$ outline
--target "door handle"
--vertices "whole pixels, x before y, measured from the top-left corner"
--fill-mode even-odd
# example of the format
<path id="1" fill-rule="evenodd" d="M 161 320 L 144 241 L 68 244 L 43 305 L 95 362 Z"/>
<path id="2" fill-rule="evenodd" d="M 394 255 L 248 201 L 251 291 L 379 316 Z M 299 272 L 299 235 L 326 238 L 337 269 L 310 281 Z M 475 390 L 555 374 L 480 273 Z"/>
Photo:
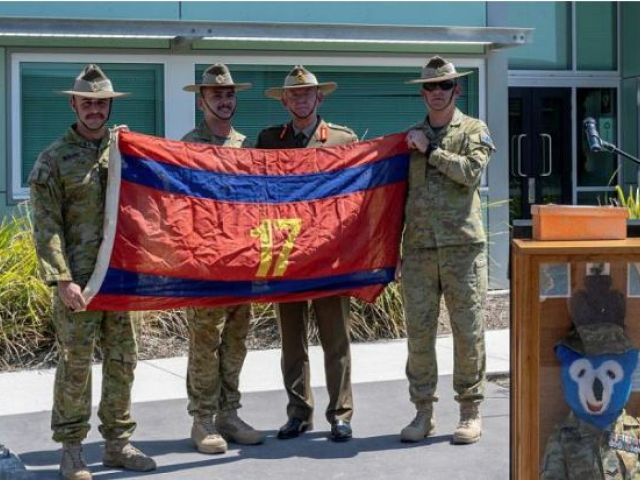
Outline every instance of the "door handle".
<path id="1" fill-rule="evenodd" d="M 514 168 L 515 162 L 515 158 L 517 154 L 516 149 L 516 143 L 517 135 L 513 135 L 511 136 L 511 140 L 510 142 L 511 146 L 510 153 L 511 151 L 510 160 L 510 171 L 511 175 L 515 177 L 516 175 Z"/>
<path id="2" fill-rule="evenodd" d="M 545 133 L 541 133 L 540 136 L 542 140 L 543 154 L 543 170 L 545 167 L 547 156 L 544 149 L 545 145 L 545 139 L 548 139 L 548 169 L 540 174 L 541 177 L 547 177 L 551 175 L 553 162 L 552 159 L 552 138 L 550 134 Z"/>
<path id="3" fill-rule="evenodd" d="M 517 137 L 517 172 L 520 177 L 528 177 L 522 171 L 521 165 L 522 149 L 522 142 L 523 138 L 527 137 L 527 134 L 519 134 Z"/>

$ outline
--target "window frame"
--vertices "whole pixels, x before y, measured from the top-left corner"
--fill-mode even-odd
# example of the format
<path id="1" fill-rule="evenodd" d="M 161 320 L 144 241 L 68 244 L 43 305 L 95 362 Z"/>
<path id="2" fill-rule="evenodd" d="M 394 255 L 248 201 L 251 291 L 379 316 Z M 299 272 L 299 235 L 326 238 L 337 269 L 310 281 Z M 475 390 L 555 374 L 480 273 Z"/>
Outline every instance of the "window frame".
<path id="1" fill-rule="evenodd" d="M 162 76 L 166 77 L 167 66 L 163 58 L 146 55 L 70 53 L 66 54 L 35 53 L 10 53 L 10 84 L 7 90 L 9 97 L 7 104 L 9 111 L 7 116 L 9 121 L 7 156 L 10 183 L 9 188 L 9 202 L 14 203 L 29 199 L 29 188 L 22 186 L 23 167 L 22 156 L 22 105 L 21 63 L 79 63 L 86 64 L 91 63 L 148 64 L 161 65 L 163 70 Z M 167 96 L 166 84 L 160 101 L 164 102 Z M 167 121 L 167 112 L 165 107 L 164 120 Z M 72 85 L 73 78 L 69 78 L 69 84 Z M 64 128 L 60 130 L 60 135 L 64 134 Z"/>

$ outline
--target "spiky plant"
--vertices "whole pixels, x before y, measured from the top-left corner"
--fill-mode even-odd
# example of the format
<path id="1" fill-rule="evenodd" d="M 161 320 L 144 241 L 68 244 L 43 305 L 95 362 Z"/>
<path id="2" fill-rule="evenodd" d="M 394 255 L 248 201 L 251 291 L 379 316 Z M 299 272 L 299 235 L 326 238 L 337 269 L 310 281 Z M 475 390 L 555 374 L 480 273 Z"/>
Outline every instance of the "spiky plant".
<path id="1" fill-rule="evenodd" d="M 18 215 L 4 218 L 0 223 L 0 367 L 7 368 L 18 365 L 27 366 L 38 360 L 38 354 L 44 349 L 50 349 L 54 342 L 51 320 L 51 307 L 50 290 L 37 274 L 37 261 L 29 217 L 28 215 Z"/>
<path id="2" fill-rule="evenodd" d="M 626 197 L 622 188 L 618 185 L 616 185 L 615 189 L 617 196 L 617 201 L 614 202 L 616 205 L 627 208 L 629 212 L 629 219 L 636 219 L 640 218 L 640 188 L 638 187 L 635 188 L 635 193 L 632 186 L 629 187 L 629 193 Z"/>

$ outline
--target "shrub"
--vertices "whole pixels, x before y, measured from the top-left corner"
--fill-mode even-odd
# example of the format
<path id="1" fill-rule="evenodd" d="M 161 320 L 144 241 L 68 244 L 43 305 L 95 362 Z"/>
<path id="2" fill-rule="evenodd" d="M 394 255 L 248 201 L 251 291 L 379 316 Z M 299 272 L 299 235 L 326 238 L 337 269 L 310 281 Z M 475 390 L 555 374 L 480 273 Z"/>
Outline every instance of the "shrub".
<path id="1" fill-rule="evenodd" d="M 625 198 L 624 192 L 622 188 L 618 184 L 615 188 L 617 195 L 617 199 L 613 199 L 612 203 L 615 205 L 625 207 L 629 212 L 629 219 L 636 219 L 640 218 L 640 188 L 636 188 L 635 195 L 632 186 L 629 187 L 629 195 Z"/>
<path id="2" fill-rule="evenodd" d="M 28 366 L 43 359 L 39 355 L 43 350 L 50 350 L 54 343 L 54 339 L 51 322 L 51 307 L 50 290 L 37 274 L 37 260 L 31 232 L 31 225 L 28 215 L 7 217 L 0 222 L 0 368 L 8 368 L 12 366 Z"/>

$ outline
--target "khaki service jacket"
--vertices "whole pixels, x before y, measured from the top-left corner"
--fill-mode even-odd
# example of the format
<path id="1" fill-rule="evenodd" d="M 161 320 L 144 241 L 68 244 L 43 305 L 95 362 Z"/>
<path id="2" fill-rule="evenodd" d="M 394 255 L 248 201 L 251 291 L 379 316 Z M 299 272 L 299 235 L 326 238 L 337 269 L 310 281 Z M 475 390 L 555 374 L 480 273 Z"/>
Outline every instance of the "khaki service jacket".
<path id="1" fill-rule="evenodd" d="M 350 128 L 323 121 L 325 120 L 319 118 L 314 132 L 303 147 L 300 147 L 297 143 L 294 130 L 291 123 L 269 127 L 261 131 L 256 144 L 256 148 L 274 149 L 278 148 L 303 148 L 326 147 L 342 145 L 358 141 L 356 134 Z"/>

